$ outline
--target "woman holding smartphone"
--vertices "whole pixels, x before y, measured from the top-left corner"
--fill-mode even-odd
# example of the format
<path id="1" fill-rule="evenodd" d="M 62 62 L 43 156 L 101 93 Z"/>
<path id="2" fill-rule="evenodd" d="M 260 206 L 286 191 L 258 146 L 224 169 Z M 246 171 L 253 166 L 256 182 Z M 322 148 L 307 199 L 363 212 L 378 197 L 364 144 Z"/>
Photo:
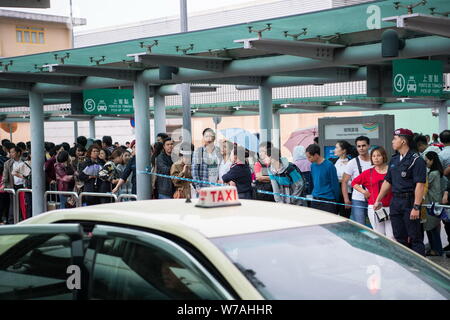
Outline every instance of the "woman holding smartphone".
<path id="1" fill-rule="evenodd" d="M 381 147 L 375 147 L 371 153 L 371 161 L 373 168 L 364 171 L 352 181 L 352 187 L 364 195 L 368 202 L 368 215 L 372 226 L 374 230 L 384 235 L 393 240 L 395 240 L 393 233 L 391 222 L 389 218 L 389 208 L 392 197 L 392 193 L 390 191 L 382 200 L 382 208 L 375 212 L 373 206 L 376 200 L 388 170 L 387 162 L 388 162 L 386 151 Z"/>

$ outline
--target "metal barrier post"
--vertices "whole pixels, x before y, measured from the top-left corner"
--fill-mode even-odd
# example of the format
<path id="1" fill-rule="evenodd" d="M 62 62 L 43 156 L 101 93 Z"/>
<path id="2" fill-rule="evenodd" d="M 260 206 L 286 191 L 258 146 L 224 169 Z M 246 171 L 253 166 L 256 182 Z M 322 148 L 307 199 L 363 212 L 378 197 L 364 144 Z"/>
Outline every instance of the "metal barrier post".
<path id="1" fill-rule="evenodd" d="M 46 191 L 44 194 L 44 211 L 48 211 L 47 200 L 47 196 L 50 195 L 62 195 L 73 196 L 75 197 L 77 201 L 76 203 L 77 203 L 76 207 L 82 206 L 81 205 L 80 197 L 76 192 L 72 191 Z"/>
<path id="2" fill-rule="evenodd" d="M 116 201 L 121 202 L 122 202 L 122 199 L 135 199 L 137 202 L 137 195 L 131 194 L 122 194 L 118 196 L 118 200 Z"/>
<path id="3" fill-rule="evenodd" d="M 19 219 L 18 218 L 18 202 L 16 190 L 11 188 L 3 188 L 4 191 L 13 195 L 12 199 L 13 201 L 13 210 L 14 224 L 17 224 Z"/>
<path id="4" fill-rule="evenodd" d="M 114 200 L 114 202 L 118 202 L 118 198 L 115 194 L 111 193 L 104 193 L 86 192 L 81 192 L 79 196 L 79 202 L 81 207 L 82 205 L 82 200 L 84 196 L 102 197 L 106 197 L 113 198 Z"/>

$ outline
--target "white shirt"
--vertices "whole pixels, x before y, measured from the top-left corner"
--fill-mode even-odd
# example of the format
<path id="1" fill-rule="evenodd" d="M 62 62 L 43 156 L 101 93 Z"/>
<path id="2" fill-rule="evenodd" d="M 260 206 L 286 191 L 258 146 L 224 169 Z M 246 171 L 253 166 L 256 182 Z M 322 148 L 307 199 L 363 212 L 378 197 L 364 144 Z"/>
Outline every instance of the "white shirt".
<path id="1" fill-rule="evenodd" d="M 438 154 L 439 155 L 441 151 L 441 149 L 439 147 L 435 146 L 431 146 L 427 147 L 421 155 L 422 155 L 425 160 L 425 157 L 426 153 L 430 152 L 431 151 L 432 151 Z"/>
<path id="2" fill-rule="evenodd" d="M 439 153 L 439 157 L 443 166 L 444 170 L 450 165 L 450 146 L 445 146 L 442 151 Z"/>
<path id="3" fill-rule="evenodd" d="M 229 172 L 230 169 L 232 164 L 234 164 L 229 160 L 228 159 L 225 163 L 223 159 L 222 159 L 220 164 L 219 165 L 219 180 L 222 180 L 222 176 Z"/>
<path id="4" fill-rule="evenodd" d="M 355 158 L 351 160 L 350 160 L 346 167 L 345 172 L 347 174 L 351 176 L 351 180 L 355 179 L 360 174 L 357 163 L 356 158 Z M 372 165 L 370 161 L 366 161 L 362 160 L 360 156 L 358 156 L 360 163 L 362 172 L 371 168 L 372 168 Z M 352 200 L 366 201 L 364 195 L 355 189 L 353 189 L 352 198 Z"/>
<path id="5" fill-rule="evenodd" d="M 335 166 L 336 168 L 339 181 L 340 183 L 342 180 L 343 175 L 345 172 L 345 170 L 350 160 L 348 159 L 342 159 L 340 158 L 336 161 Z M 351 182 L 349 181 L 347 186 L 348 192 L 349 194 L 351 191 Z"/>
<path id="6" fill-rule="evenodd" d="M 19 160 L 20 161 L 14 161 L 13 163 L 12 172 L 19 172 L 20 169 L 23 164 L 23 161 Z M 25 184 L 25 180 L 21 178 L 14 176 L 14 185 L 23 185 Z"/>

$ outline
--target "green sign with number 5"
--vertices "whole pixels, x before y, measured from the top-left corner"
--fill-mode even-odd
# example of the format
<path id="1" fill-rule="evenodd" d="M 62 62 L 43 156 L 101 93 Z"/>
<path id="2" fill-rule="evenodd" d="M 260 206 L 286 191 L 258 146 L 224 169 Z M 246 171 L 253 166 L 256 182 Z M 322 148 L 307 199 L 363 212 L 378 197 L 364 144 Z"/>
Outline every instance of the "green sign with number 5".
<path id="1" fill-rule="evenodd" d="M 83 113 L 88 114 L 134 114 L 133 103 L 133 91 L 129 89 L 92 89 L 92 90 L 83 90 Z"/>

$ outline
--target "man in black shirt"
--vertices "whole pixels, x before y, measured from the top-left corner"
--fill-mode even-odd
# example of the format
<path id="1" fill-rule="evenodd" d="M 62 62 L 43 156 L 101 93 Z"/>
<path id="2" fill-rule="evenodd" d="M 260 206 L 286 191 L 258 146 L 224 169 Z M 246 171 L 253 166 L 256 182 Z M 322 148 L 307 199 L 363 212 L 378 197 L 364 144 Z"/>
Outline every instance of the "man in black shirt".
<path id="1" fill-rule="evenodd" d="M 426 179 L 426 164 L 422 157 L 410 150 L 413 134 L 409 129 L 397 129 L 394 133 L 394 138 L 392 142 L 393 149 L 399 152 L 392 157 L 386 177 L 374 205 L 374 210 L 378 210 L 382 208 L 381 200 L 392 188 L 393 197 L 390 207 L 390 217 L 393 229 L 394 236 L 397 241 L 408 247 L 420 254 L 425 256 L 425 247 L 423 241 L 423 234 L 420 224 L 420 213 Z"/>

